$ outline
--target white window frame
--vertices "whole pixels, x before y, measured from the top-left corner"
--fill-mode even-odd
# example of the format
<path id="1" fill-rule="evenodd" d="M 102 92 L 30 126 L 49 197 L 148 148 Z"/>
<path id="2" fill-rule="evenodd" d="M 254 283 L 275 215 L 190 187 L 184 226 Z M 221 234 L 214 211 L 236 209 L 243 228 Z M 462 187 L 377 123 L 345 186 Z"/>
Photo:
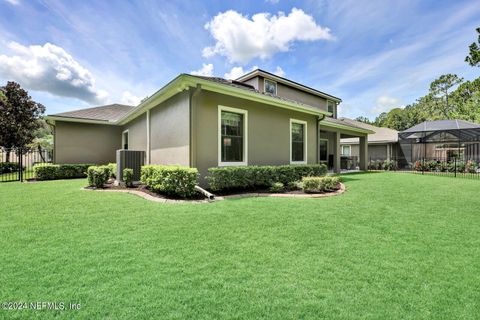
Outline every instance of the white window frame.
<path id="1" fill-rule="evenodd" d="M 337 105 L 336 102 L 335 102 L 331 100 L 327 100 L 327 112 L 329 112 L 328 107 L 328 106 L 330 103 L 333 104 L 333 108 L 332 117 L 335 118 L 336 118 Z"/>
<path id="2" fill-rule="evenodd" d="M 248 111 L 244 109 L 240 109 L 236 108 L 219 105 L 218 108 L 218 130 L 217 134 L 218 138 L 218 166 L 244 166 L 248 165 Z M 225 111 L 235 113 L 242 114 L 244 118 L 243 125 L 244 126 L 243 130 L 244 134 L 243 145 L 243 161 L 239 162 L 223 162 L 222 159 L 221 148 L 222 150 L 222 143 L 221 125 L 222 127 L 221 119 L 221 115 L 222 111 Z"/>
<path id="3" fill-rule="evenodd" d="M 128 128 L 126 131 L 125 129 L 122 133 L 122 142 L 121 149 L 124 149 L 125 143 L 125 133 L 129 134 L 128 135 L 128 146 L 130 146 L 130 142 L 129 131 Z"/>
<path id="4" fill-rule="evenodd" d="M 327 149 L 326 150 L 327 159 L 324 160 L 320 159 L 320 143 L 318 146 L 318 158 L 319 162 L 328 162 L 329 152 L 329 140 L 326 138 L 319 138 L 319 141 L 324 141 L 328 142 L 326 144 Z"/>
<path id="5" fill-rule="evenodd" d="M 277 82 L 270 79 L 264 78 L 264 90 L 262 90 L 266 93 L 267 93 L 266 88 L 266 81 L 268 81 L 275 84 L 275 91 L 274 95 L 277 95 L 278 88 L 278 84 Z M 271 94 L 270 92 L 269 94 Z"/>
<path id="6" fill-rule="evenodd" d="M 294 119 L 290 118 L 290 124 L 289 129 L 290 127 L 289 133 L 290 137 L 289 142 L 290 140 L 290 164 L 307 164 L 307 157 L 308 153 L 307 151 L 308 141 L 308 137 L 307 130 L 308 132 L 307 122 L 302 120 Z M 292 124 L 294 123 L 300 124 L 304 125 L 304 160 L 302 161 L 293 161 L 292 158 Z"/>
<path id="7" fill-rule="evenodd" d="M 351 156 L 351 152 L 352 150 L 351 145 L 341 145 L 342 150 L 340 151 L 342 151 L 342 155 L 347 156 Z M 348 147 L 349 151 L 349 154 L 347 155 L 343 152 L 343 148 L 346 147 Z"/>

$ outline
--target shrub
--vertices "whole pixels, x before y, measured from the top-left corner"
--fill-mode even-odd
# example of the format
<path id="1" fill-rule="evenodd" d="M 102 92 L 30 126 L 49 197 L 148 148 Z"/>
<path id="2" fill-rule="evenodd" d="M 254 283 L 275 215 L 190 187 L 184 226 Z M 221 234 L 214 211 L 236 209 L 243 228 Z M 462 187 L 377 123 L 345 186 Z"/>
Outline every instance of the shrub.
<path id="1" fill-rule="evenodd" d="M 272 166 L 252 166 L 230 167 L 212 168 L 208 169 L 209 174 L 206 178 L 212 191 L 265 188 L 269 187 L 274 183 L 279 182 L 286 186 L 294 182 L 299 181 L 304 177 L 311 176 L 324 176 L 327 172 L 327 167 L 323 164 L 317 164 L 315 165 L 294 165 Z"/>
<path id="2" fill-rule="evenodd" d="M 383 169 L 387 171 L 394 171 L 398 169 L 398 165 L 396 161 L 394 160 L 387 160 L 383 162 Z"/>
<path id="3" fill-rule="evenodd" d="M 284 187 L 283 183 L 279 182 L 275 182 L 270 186 L 269 191 L 273 193 L 278 193 L 283 192 L 285 188 Z"/>
<path id="4" fill-rule="evenodd" d="M 55 164 L 39 163 L 41 164 L 36 164 L 33 168 L 36 180 L 49 180 L 62 179 L 81 178 L 85 178 L 87 175 L 87 170 L 92 164 Z"/>
<path id="5" fill-rule="evenodd" d="M 109 178 L 113 178 L 114 179 L 116 178 L 117 168 L 117 164 L 115 163 L 110 163 L 106 166 L 110 169 L 110 174 Z"/>
<path id="6" fill-rule="evenodd" d="M 20 166 L 19 165 L 18 163 L 14 162 L 3 162 L 1 163 L 0 164 L 0 174 L 16 172 L 19 171 Z"/>
<path id="7" fill-rule="evenodd" d="M 476 162 L 472 160 L 468 160 L 465 165 L 465 172 L 470 173 L 477 173 L 478 166 Z"/>
<path id="8" fill-rule="evenodd" d="M 91 166 L 87 169 L 87 173 L 88 185 L 91 187 L 99 188 L 103 188 L 105 183 L 108 181 L 110 170 L 107 166 Z"/>
<path id="9" fill-rule="evenodd" d="M 127 168 L 126 167 L 123 171 L 123 177 L 126 187 L 133 187 L 133 180 L 134 174 L 133 169 Z"/>
<path id="10" fill-rule="evenodd" d="M 340 181 L 339 177 L 326 176 L 328 177 L 306 177 L 302 179 L 302 188 L 304 192 L 309 193 L 314 193 L 332 191 L 338 189 L 338 185 Z"/>
<path id="11" fill-rule="evenodd" d="M 300 187 L 302 186 L 298 185 L 302 183 L 298 181 L 294 181 L 296 182 L 289 182 L 286 187 L 286 189 L 291 191 L 293 190 L 297 190 L 302 188 Z"/>
<path id="12" fill-rule="evenodd" d="M 184 197 L 191 197 L 196 193 L 195 188 L 198 178 L 198 170 L 194 168 L 179 166 L 146 165 L 141 168 L 141 182 L 151 190 L 155 192 Z"/>
<path id="13" fill-rule="evenodd" d="M 59 179 L 58 176 L 58 170 L 60 166 L 61 165 L 47 164 L 38 164 L 33 167 L 35 178 L 38 180 L 50 180 Z"/>

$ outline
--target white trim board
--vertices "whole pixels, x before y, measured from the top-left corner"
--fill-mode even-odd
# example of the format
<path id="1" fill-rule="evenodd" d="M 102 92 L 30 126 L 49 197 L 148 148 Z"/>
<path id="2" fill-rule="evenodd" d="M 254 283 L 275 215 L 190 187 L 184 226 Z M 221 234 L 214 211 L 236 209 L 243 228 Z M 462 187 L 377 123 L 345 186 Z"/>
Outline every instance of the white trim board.
<path id="1" fill-rule="evenodd" d="M 290 158 L 290 164 L 307 164 L 308 156 L 307 148 L 308 144 L 308 133 L 307 135 L 308 128 L 307 123 L 306 121 L 294 119 L 290 118 L 290 127 L 289 125 L 290 131 L 289 130 L 290 140 L 290 155 L 289 160 Z M 304 125 L 304 160 L 302 161 L 293 161 L 292 158 L 292 123 L 295 123 Z"/>
<path id="2" fill-rule="evenodd" d="M 218 108 L 218 125 L 217 130 L 218 130 L 217 134 L 218 152 L 218 166 L 244 166 L 248 165 L 248 110 L 235 108 L 219 105 Z M 239 162 L 223 162 L 221 158 L 222 137 L 221 136 L 221 112 L 224 111 L 235 113 L 242 114 L 244 118 L 243 125 L 243 130 L 244 134 L 243 141 L 243 161 Z"/>

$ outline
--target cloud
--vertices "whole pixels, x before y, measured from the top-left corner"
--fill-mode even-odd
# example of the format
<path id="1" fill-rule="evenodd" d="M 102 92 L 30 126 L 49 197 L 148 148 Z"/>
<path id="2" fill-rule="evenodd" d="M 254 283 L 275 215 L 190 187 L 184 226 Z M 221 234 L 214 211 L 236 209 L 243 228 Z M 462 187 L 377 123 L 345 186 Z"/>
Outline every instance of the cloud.
<path id="1" fill-rule="evenodd" d="M 234 80 L 249 72 L 254 71 L 252 70 L 258 69 L 258 66 L 254 66 L 249 70 L 245 69 L 244 71 L 243 67 L 239 66 L 238 67 L 234 67 L 228 72 L 224 74 L 224 78 L 228 79 L 232 79 Z"/>
<path id="2" fill-rule="evenodd" d="M 393 108 L 398 107 L 403 107 L 403 106 L 400 99 L 386 95 L 381 95 L 383 96 L 379 96 L 376 100 L 376 106 L 372 108 L 371 113 L 374 114 L 378 114 L 383 112 L 387 112 Z"/>
<path id="3" fill-rule="evenodd" d="M 213 72 L 214 68 L 213 64 L 202 64 L 202 68 L 199 68 L 201 69 L 195 71 L 191 71 L 191 74 L 194 75 L 202 76 L 206 76 L 210 77 L 213 76 Z"/>
<path id="4" fill-rule="evenodd" d="M 143 99 L 142 97 L 137 96 L 133 94 L 129 91 L 124 91 L 122 95 L 122 103 L 129 105 L 137 106 Z"/>
<path id="5" fill-rule="evenodd" d="M 108 93 L 95 87 L 95 80 L 89 70 L 80 65 L 76 60 L 62 48 L 51 43 L 47 43 L 42 46 L 38 45 L 24 46 L 15 42 L 9 42 L 8 47 L 13 53 L 13 55 L 0 55 L 0 73 L 2 77 L 16 81 L 29 89 L 48 92 L 55 95 L 65 97 L 73 97 L 91 103 L 102 103 L 106 101 Z"/>
<path id="6" fill-rule="evenodd" d="M 285 75 L 286 75 L 284 71 L 281 67 L 277 66 L 275 71 L 273 73 L 278 76 L 281 77 L 285 77 Z"/>
<path id="7" fill-rule="evenodd" d="M 279 2 L 279 0 L 265 0 L 265 2 L 273 4 L 278 4 Z"/>
<path id="8" fill-rule="evenodd" d="M 263 59 L 269 58 L 278 52 L 285 52 L 289 50 L 293 42 L 300 41 L 332 40 L 333 38 L 328 28 L 324 28 L 317 24 L 313 18 L 300 9 L 293 8 L 291 12 L 287 15 L 280 11 L 277 15 L 271 15 L 267 13 L 260 13 L 253 15 L 251 19 L 235 11 L 231 10 L 218 14 L 209 22 L 205 26 L 217 43 L 213 46 L 203 48 L 203 57 L 211 57 L 215 55 L 226 56 L 230 62 L 240 63 L 244 64 L 257 57 Z"/>
<path id="9" fill-rule="evenodd" d="M 4 0 L 7 2 L 13 5 L 18 5 L 20 4 L 20 0 Z"/>

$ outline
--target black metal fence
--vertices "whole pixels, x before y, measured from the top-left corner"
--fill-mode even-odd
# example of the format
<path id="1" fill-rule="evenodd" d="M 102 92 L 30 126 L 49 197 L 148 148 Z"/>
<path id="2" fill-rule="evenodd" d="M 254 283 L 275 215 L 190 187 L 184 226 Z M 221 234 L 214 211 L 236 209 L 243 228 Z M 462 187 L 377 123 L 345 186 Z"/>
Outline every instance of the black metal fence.
<path id="1" fill-rule="evenodd" d="M 448 158 L 420 158 L 412 162 L 404 158 L 393 158 L 389 160 L 375 159 L 370 159 L 368 168 L 371 170 L 377 170 L 403 172 L 409 172 L 419 174 L 440 175 L 453 177 L 472 178 L 480 178 L 480 159 L 465 159 L 454 157 L 450 157 Z"/>
<path id="2" fill-rule="evenodd" d="M 0 148 L 0 182 L 22 181 L 34 178 L 33 166 L 45 163 L 52 163 L 53 159 L 53 153 L 51 150 L 25 149 L 9 148 L 11 149 L 4 148 Z"/>

